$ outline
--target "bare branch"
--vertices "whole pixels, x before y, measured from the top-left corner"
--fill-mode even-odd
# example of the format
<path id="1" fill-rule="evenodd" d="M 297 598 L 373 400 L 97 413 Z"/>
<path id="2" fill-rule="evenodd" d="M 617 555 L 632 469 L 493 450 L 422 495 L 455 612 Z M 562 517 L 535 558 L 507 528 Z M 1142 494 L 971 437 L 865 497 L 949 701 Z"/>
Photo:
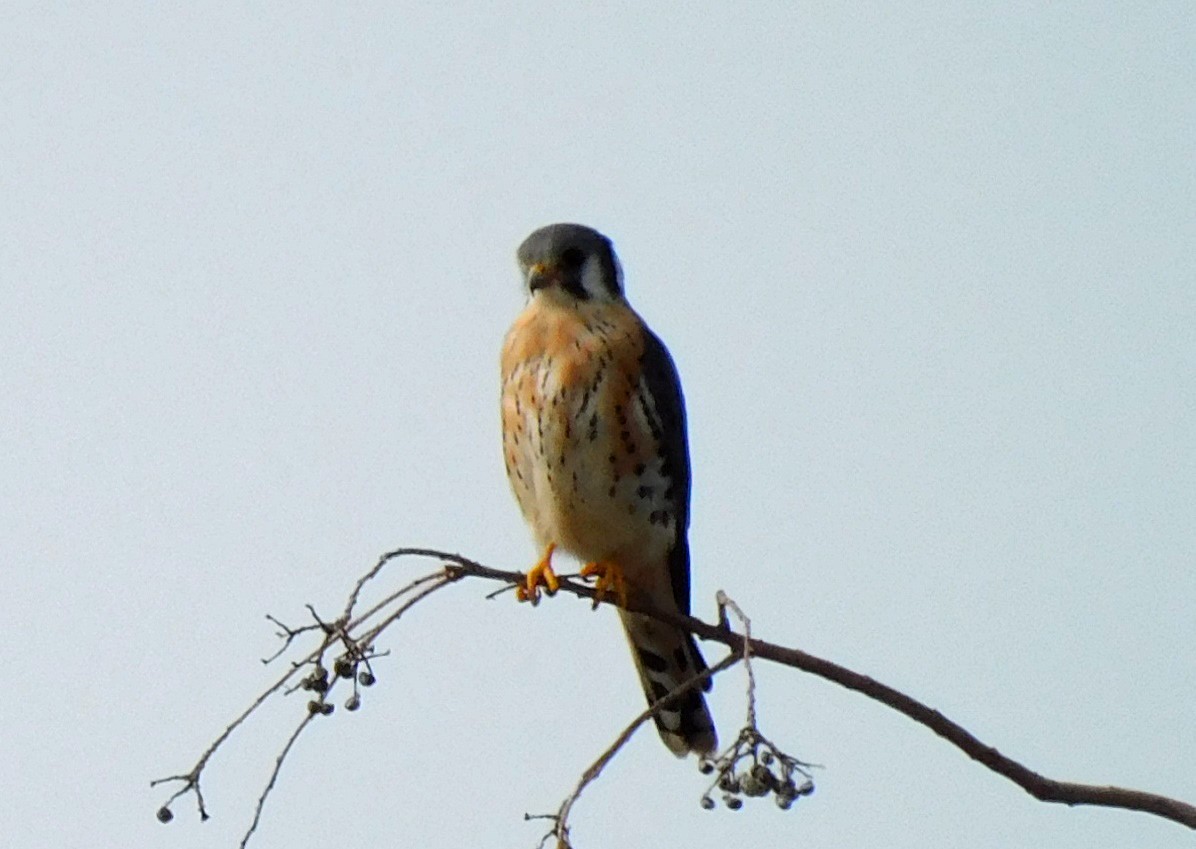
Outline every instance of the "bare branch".
<path id="1" fill-rule="evenodd" d="M 1068 782 L 1048 778 L 999 752 L 941 713 L 909 696 L 872 678 L 806 652 L 756 639 L 750 639 L 750 651 L 753 656 L 813 674 L 884 704 L 935 732 L 977 762 L 1013 782 L 1040 801 L 1070 805 L 1089 805 L 1145 812 L 1196 829 L 1196 806 L 1174 798 L 1128 788 Z M 715 625 L 693 617 L 656 610 L 632 603 L 629 609 L 688 630 L 699 638 L 722 643 L 735 651 L 743 652 L 745 638 L 723 625 Z M 492 569 L 459 556 L 440 553 L 440 557 L 455 564 L 463 574 L 513 584 L 521 581 L 521 573 Z M 562 579 L 560 590 L 593 601 L 596 595 L 592 588 L 572 580 Z"/>
<path id="2" fill-rule="evenodd" d="M 748 724 L 725 754 L 703 764 L 704 773 L 719 769 L 720 779 L 734 777 L 734 764 L 750 757 L 753 769 L 747 776 L 754 779 L 756 767 L 780 760 L 785 792 L 776 787 L 778 798 L 805 794 L 809 790 L 789 787 L 791 775 L 808 766 L 776 749 L 755 727 L 755 698 L 751 659 L 762 659 L 814 674 L 888 706 L 935 732 L 979 763 L 1010 780 L 1041 801 L 1075 805 L 1091 805 L 1141 811 L 1196 829 L 1196 806 L 1164 796 L 1131 789 L 1057 781 L 1043 776 L 1000 753 L 937 711 L 903 693 L 876 680 L 800 650 L 752 638 L 747 618 L 720 593 L 720 620 L 718 624 L 633 603 L 628 608 L 732 649 L 729 657 L 685 683 L 640 714 L 586 772 L 553 819 L 559 847 L 568 847 L 568 816 L 575 802 L 638 728 L 667 700 L 743 659 L 749 675 Z M 273 617 L 269 619 L 283 629 L 282 655 L 299 635 L 310 631 L 319 634 L 321 643 L 258 696 L 206 749 L 190 772 L 152 781 L 151 787 L 174 780 L 183 784 L 156 813 L 160 822 L 172 820 L 171 803 L 185 793 L 194 791 L 201 819 L 209 818 L 200 787 L 200 776 L 211 757 L 246 719 L 304 669 L 313 668 L 299 685 L 316 693 L 306 716 L 287 741 L 259 799 L 253 822 L 241 843 L 243 848 L 256 830 L 265 803 L 297 738 L 315 716 L 333 712 L 328 697 L 341 680 L 352 680 L 353 694 L 344 706 L 351 711 L 360 706 L 359 684 L 367 687 L 375 681 L 369 660 L 380 655 L 374 647 L 378 638 L 410 608 L 438 590 L 469 576 L 503 583 L 495 595 L 523 583 L 523 573 L 493 569 L 457 554 L 421 548 L 401 548 L 384 554 L 351 590 L 340 618 L 323 623 L 312 609 L 317 625 L 292 630 Z M 402 558 L 427 558 L 439 561 L 442 567 L 410 582 L 358 616 L 356 609 L 362 590 L 393 561 Z M 594 589 L 572 576 L 562 576 L 561 590 L 592 602 L 612 603 L 596 596 Z M 745 623 L 745 636 L 732 631 L 724 612 L 729 605 Z M 322 659 L 339 645 L 341 649 L 330 678 Z M 745 788 L 745 795 L 762 795 Z"/>

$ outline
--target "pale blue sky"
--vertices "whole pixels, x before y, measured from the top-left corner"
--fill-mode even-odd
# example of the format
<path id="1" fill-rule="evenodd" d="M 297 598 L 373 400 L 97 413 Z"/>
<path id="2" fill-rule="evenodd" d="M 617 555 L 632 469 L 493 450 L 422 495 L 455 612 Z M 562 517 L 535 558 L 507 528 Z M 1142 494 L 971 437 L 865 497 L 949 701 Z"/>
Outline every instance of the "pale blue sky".
<path id="1" fill-rule="evenodd" d="M 188 848 L 235 845 L 300 702 L 279 704 L 249 726 L 205 777 L 210 823 L 180 802 L 172 826 L 158 825 L 149 778 L 183 770 L 269 678 L 256 659 L 273 648 L 264 612 L 298 620 L 307 601 L 332 611 L 378 553 L 402 544 L 440 545 L 506 568 L 527 568 L 535 555 L 504 478 L 498 439 L 497 346 L 522 302 L 512 251 L 531 228 L 562 219 L 591 224 L 615 239 L 632 302 L 670 346 L 684 381 L 691 425 L 695 610 L 709 618 L 720 587 L 747 609 L 760 635 L 819 653 L 910 692 L 1028 765 L 1058 778 L 1133 786 L 1196 801 L 1196 28 L 1190 4 L 862 5 L 609 3 L 588 11 L 549 4 L 12 4 L 0 29 L 0 435 L 0 548 L 4 650 L 19 687 L 0 703 L 0 818 L 8 846 Z M 642 705 L 615 617 L 560 599 L 531 612 L 476 585 L 434 599 L 398 631 L 360 714 L 339 714 L 299 744 L 254 845 L 533 847 L 540 833 L 521 814 L 553 809 L 584 767 Z M 1190 847 L 1191 832 L 1141 814 L 1042 805 L 888 709 L 791 670 L 759 669 L 763 729 L 800 757 L 823 764 L 816 794 L 785 815 L 766 802 L 735 813 L 701 811 L 702 778 L 643 733 L 576 810 L 577 847 Z M 743 716 L 741 680 L 719 680 L 711 703 L 725 739 Z"/>

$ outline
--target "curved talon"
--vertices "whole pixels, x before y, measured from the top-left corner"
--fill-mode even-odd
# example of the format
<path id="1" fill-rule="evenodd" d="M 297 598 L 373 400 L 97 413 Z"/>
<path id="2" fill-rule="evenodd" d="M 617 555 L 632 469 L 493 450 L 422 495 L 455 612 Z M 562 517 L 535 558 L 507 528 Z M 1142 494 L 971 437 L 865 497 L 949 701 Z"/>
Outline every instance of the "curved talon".
<path id="1" fill-rule="evenodd" d="M 551 566 L 551 558 L 556 546 L 549 543 L 543 556 L 526 574 L 524 578 L 524 583 L 516 587 L 516 597 L 519 602 L 530 601 L 534 607 L 540 600 L 539 587 L 543 585 L 548 595 L 554 595 L 560 587 L 560 581 Z"/>
<path id="2" fill-rule="evenodd" d="M 613 590 L 617 602 L 620 607 L 626 608 L 628 603 L 628 586 L 622 567 L 616 563 L 608 562 L 592 562 L 584 565 L 579 574 L 583 578 L 595 577 L 595 596 L 593 604 L 593 609 L 597 607 L 609 591 Z"/>

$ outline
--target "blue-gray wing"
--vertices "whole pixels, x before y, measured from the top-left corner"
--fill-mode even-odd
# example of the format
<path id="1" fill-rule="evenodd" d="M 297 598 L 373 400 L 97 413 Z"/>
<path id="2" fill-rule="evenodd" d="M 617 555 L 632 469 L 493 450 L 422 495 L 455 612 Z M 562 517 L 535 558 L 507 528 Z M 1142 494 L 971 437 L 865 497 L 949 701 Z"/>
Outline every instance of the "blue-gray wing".
<path id="1" fill-rule="evenodd" d="M 649 396 L 645 411 L 652 426 L 662 461 L 662 474 L 668 482 L 666 494 L 674 520 L 675 539 L 668 558 L 671 586 L 678 609 L 687 616 L 690 611 L 690 570 L 687 534 L 688 529 L 691 480 L 684 401 L 678 373 L 668 350 L 658 337 L 645 326 L 645 346 L 642 358 L 642 386 Z"/>

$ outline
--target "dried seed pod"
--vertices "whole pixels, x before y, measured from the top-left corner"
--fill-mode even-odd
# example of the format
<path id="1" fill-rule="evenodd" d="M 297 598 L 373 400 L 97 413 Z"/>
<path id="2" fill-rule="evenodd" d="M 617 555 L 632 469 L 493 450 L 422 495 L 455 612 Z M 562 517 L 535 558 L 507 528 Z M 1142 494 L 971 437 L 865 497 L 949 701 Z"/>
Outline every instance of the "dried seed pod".
<path id="1" fill-rule="evenodd" d="M 741 778 L 739 783 L 743 793 L 750 797 L 760 797 L 768 794 L 770 790 L 769 784 L 761 780 L 753 773 L 749 773 Z"/>
<path id="2" fill-rule="evenodd" d="M 750 774 L 755 778 L 770 787 L 775 786 L 776 778 L 768 767 L 762 763 L 758 763 L 753 766 Z"/>

